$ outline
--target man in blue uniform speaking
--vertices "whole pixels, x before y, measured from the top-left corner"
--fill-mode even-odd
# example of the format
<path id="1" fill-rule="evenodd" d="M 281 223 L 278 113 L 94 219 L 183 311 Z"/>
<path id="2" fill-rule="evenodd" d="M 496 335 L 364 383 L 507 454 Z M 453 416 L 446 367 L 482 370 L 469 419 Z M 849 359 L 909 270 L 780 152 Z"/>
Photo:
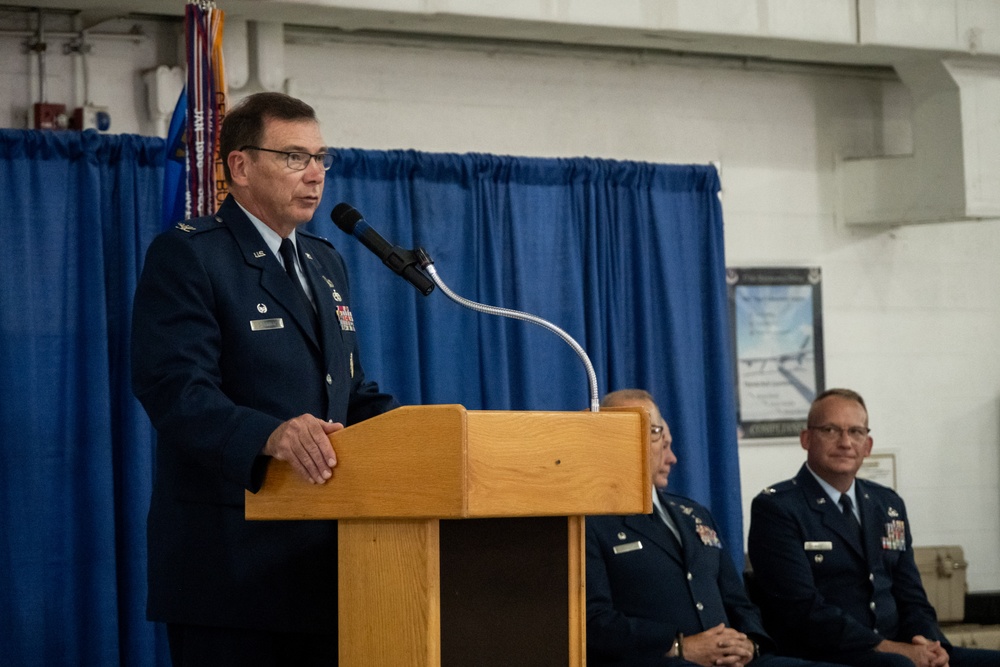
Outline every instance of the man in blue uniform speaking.
<path id="1" fill-rule="evenodd" d="M 795 655 L 861 667 L 980 667 L 1000 665 L 1000 652 L 951 647 L 939 628 L 934 609 L 927 600 L 914 559 L 910 529 L 903 500 L 891 489 L 855 476 L 874 444 L 869 434 L 867 409 L 861 396 L 849 389 L 830 389 L 820 394 L 812 404 L 800 441 L 808 459 L 795 478 L 766 489 L 753 500 L 748 549 L 755 585 L 766 627 L 781 644 Z"/>
<path id="2" fill-rule="evenodd" d="M 179 223 L 150 244 L 135 297 L 132 339 L 133 387 L 158 433 L 154 485 L 148 519 L 148 617 L 165 623 L 174 665 L 335 665 L 337 661 L 337 523 L 308 521 L 269 522 L 244 520 L 244 492 L 260 489 L 270 459 L 288 461 L 306 484 L 332 483 L 336 456 L 327 435 L 397 406 L 394 399 L 365 378 L 356 337 L 350 290 L 343 260 L 330 243 L 298 228 L 312 217 L 321 200 L 326 170 L 332 162 L 312 107 L 278 92 L 252 95 L 228 111 L 221 130 L 220 147 L 230 194 L 215 215 Z"/>
<path id="3" fill-rule="evenodd" d="M 742 580 L 719 539 L 710 512 L 695 501 L 664 492 L 672 465 L 676 463 L 670 432 L 651 396 L 643 390 L 629 389 L 609 393 L 602 402 L 603 407 L 643 407 L 649 411 L 652 430 L 649 467 L 653 485 L 654 512 L 650 514 L 587 517 L 587 664 L 599 666 L 663 665 L 673 667 L 685 665 L 715 666 L 800 667 L 814 664 L 773 654 L 776 647 L 763 629 L 758 611 L 746 596 Z"/>

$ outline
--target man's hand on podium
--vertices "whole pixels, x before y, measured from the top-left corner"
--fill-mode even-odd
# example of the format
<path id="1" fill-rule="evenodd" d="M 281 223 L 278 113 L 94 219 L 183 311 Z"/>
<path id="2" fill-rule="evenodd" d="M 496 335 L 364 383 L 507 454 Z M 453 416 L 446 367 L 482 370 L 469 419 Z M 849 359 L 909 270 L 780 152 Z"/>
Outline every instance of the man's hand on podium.
<path id="1" fill-rule="evenodd" d="M 344 428 L 341 423 L 325 422 L 309 414 L 303 414 L 281 424 L 269 437 L 262 453 L 276 459 L 290 463 L 298 474 L 311 483 L 322 484 L 332 477 L 332 468 L 336 466 L 336 455 L 328 439 L 329 435 Z"/>

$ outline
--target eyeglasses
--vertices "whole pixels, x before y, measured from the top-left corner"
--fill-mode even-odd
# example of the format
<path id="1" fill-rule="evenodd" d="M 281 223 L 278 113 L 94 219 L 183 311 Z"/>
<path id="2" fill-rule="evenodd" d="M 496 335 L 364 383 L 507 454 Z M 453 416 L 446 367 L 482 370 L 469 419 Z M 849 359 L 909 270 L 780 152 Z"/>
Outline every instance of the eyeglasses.
<path id="1" fill-rule="evenodd" d="M 324 170 L 329 170 L 333 164 L 334 156 L 332 153 L 326 153 L 310 154 L 306 152 L 273 150 L 251 145 L 247 145 L 240 148 L 241 151 L 249 149 L 280 154 L 286 156 L 286 163 L 289 168 L 293 170 L 300 171 L 307 168 L 311 159 L 315 159 L 317 163 L 321 164 Z"/>
<path id="2" fill-rule="evenodd" d="M 808 427 L 808 430 L 812 430 L 818 433 L 822 439 L 831 441 L 835 440 L 839 441 L 846 432 L 850 440 L 855 443 L 863 442 L 870 433 L 870 429 L 866 427 L 853 426 L 846 429 L 833 425 L 822 425 L 824 426 Z"/>
<path id="3" fill-rule="evenodd" d="M 664 433 L 664 426 L 660 425 L 653 425 L 650 429 L 651 438 L 651 442 L 657 442 L 663 437 Z"/>

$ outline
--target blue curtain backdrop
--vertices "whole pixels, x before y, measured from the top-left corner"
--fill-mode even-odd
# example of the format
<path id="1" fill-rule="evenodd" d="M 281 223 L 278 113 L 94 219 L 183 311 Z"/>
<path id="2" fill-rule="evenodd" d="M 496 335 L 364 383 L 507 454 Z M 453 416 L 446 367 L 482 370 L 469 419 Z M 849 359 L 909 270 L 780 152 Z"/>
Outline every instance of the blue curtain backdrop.
<path id="1" fill-rule="evenodd" d="M 159 653 L 156 627 L 145 621 L 145 518 L 151 487 L 152 436 L 147 418 L 131 395 L 127 358 L 131 300 L 144 250 L 159 228 L 163 141 L 133 136 L 0 130 L 0 246 L 4 252 L 0 301 L 0 425 L 3 441 L 0 482 L 3 546 L 0 553 L 0 659 L 10 665 L 151 665 Z"/>
<path id="2" fill-rule="evenodd" d="M 735 559 L 743 560 L 734 399 L 726 321 L 722 225 L 716 172 L 710 167 L 670 166 L 581 159 L 561 160 L 345 150 L 329 173 L 324 202 L 310 228 L 330 238 L 344 254 L 352 274 L 355 320 L 363 340 L 366 371 L 405 403 L 461 403 L 471 409 L 586 409 L 589 397 L 584 367 L 564 343 L 540 327 L 465 311 L 438 292 L 424 298 L 327 219 L 337 201 L 353 203 L 391 242 L 426 248 L 445 282 L 464 297 L 535 313 L 558 324 L 581 343 L 594 361 L 601 392 L 629 386 L 647 387 L 657 398 L 671 426 L 680 463 L 671 475 L 671 489 L 711 505 Z M 0 551 L 0 655 L 12 665 L 159 665 L 168 662 L 161 630 L 145 621 L 145 516 L 150 489 L 153 434 L 128 385 L 127 350 L 132 293 L 146 246 L 160 228 L 164 141 L 140 137 L 0 130 L 0 246 L 6 250 L 0 297 L 0 414 L 3 442 L 0 471 L 4 544 Z M 399 487 L 420 483 L 419 470 Z"/>

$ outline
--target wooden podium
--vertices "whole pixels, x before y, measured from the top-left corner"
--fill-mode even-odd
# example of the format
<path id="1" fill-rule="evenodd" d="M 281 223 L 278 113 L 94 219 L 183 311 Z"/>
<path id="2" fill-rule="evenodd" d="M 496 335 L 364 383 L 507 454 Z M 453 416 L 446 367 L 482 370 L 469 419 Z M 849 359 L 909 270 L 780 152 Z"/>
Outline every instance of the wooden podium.
<path id="1" fill-rule="evenodd" d="M 286 463 L 272 461 L 261 491 L 246 495 L 246 518 L 266 520 L 337 519 L 339 547 L 339 646 L 341 667 L 380 665 L 428 667 L 478 665 L 584 665 L 586 617 L 584 515 L 644 513 L 652 511 L 648 465 L 649 415 L 644 409 L 630 408 L 599 412 L 541 412 L 467 411 L 460 405 L 404 406 L 331 435 L 338 460 L 332 479 L 322 486 L 306 483 Z"/>

